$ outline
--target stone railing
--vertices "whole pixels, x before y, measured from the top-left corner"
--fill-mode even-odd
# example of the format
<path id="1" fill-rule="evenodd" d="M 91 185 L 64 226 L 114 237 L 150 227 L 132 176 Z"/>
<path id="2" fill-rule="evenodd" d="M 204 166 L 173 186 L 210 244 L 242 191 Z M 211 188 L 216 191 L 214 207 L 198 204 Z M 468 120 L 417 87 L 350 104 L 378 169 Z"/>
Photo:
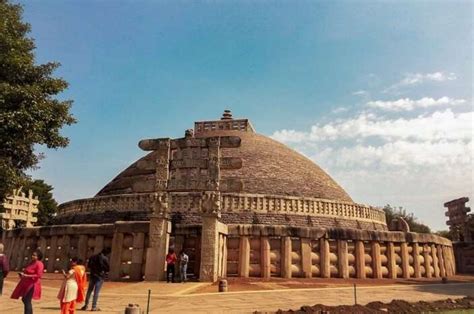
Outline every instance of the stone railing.
<path id="1" fill-rule="evenodd" d="M 108 196 L 101 196 L 92 198 L 75 200 L 61 204 L 58 208 L 58 214 L 71 214 L 85 212 L 100 212 L 109 210 L 126 211 L 147 211 L 152 212 L 153 209 L 154 197 L 152 193 L 142 194 L 127 194 Z"/>
<path id="2" fill-rule="evenodd" d="M 256 213 L 303 215 L 336 217 L 341 218 L 374 221 L 379 223 L 386 224 L 385 213 L 381 210 L 374 207 L 354 203 L 313 198 L 306 198 L 286 196 L 234 193 L 222 193 L 221 202 L 221 209 L 223 213 L 255 212 Z M 201 193 L 177 192 L 170 193 L 171 207 L 172 211 L 183 212 L 198 212 L 200 207 L 201 197 Z"/>
<path id="3" fill-rule="evenodd" d="M 385 213 L 381 210 L 370 206 L 347 202 L 313 198 L 307 198 L 284 196 L 279 196 L 252 194 L 224 194 L 222 197 L 222 212 L 231 212 L 248 211 L 260 213 L 273 213 L 301 215 L 320 216 L 331 216 L 351 219 L 368 220 L 386 224 Z"/>
<path id="4" fill-rule="evenodd" d="M 223 213 L 255 212 L 256 213 L 302 215 L 334 217 L 370 221 L 386 224 L 385 215 L 382 210 L 369 206 L 347 202 L 327 200 L 323 199 L 255 194 L 222 193 L 221 206 Z M 101 212 L 109 210 L 122 211 L 138 211 L 153 212 L 154 197 L 152 193 L 146 194 L 128 194 L 112 196 L 106 196 L 76 200 L 59 205 L 59 215 L 89 212 Z M 199 212 L 201 205 L 201 192 L 171 192 L 169 196 L 170 207 L 172 212 Z"/>

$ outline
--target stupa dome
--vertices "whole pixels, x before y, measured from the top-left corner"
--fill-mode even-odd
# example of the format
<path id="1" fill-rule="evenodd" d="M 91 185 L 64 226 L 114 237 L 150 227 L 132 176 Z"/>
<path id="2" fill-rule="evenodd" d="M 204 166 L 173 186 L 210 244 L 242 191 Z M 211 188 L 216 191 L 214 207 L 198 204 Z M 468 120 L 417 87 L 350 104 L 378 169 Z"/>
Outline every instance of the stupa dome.
<path id="1" fill-rule="evenodd" d="M 204 192 L 219 192 L 218 200 L 222 205 L 222 218 L 225 223 L 242 223 L 299 226 L 342 226 L 361 229 L 387 229 L 384 213 L 376 208 L 355 203 L 342 187 L 314 162 L 285 145 L 266 136 L 258 134 L 248 119 L 234 119 L 230 111 L 226 110 L 220 120 L 194 122 L 194 128 L 184 131 L 184 137 L 175 139 L 166 138 L 148 139 L 139 142 L 139 148 L 150 152 L 129 166 L 101 189 L 94 198 L 72 201 L 61 205 L 57 223 L 85 223 L 98 219 L 102 222 L 112 222 L 120 220 L 147 220 L 156 209 L 156 199 L 166 202 L 175 223 L 187 225 L 201 224 L 200 210 Z"/>
<path id="2" fill-rule="evenodd" d="M 239 180 L 243 183 L 241 192 L 245 193 L 278 195 L 319 198 L 338 201 L 352 202 L 350 196 L 323 170 L 309 159 L 288 147 L 268 137 L 252 132 L 247 132 L 227 130 L 220 130 L 207 132 L 196 135 L 197 138 L 221 136 L 237 136 L 241 138 L 241 143 L 240 147 L 222 150 L 222 157 L 233 157 L 242 159 L 242 168 L 238 169 L 221 170 L 221 178 Z M 148 171 L 140 169 L 140 165 L 155 159 L 157 153 L 153 152 L 135 162 L 104 187 L 96 196 L 100 196 L 133 193 L 144 193 L 151 192 L 150 187 L 139 182 L 146 180 L 148 176 L 153 174 L 153 169 Z"/>

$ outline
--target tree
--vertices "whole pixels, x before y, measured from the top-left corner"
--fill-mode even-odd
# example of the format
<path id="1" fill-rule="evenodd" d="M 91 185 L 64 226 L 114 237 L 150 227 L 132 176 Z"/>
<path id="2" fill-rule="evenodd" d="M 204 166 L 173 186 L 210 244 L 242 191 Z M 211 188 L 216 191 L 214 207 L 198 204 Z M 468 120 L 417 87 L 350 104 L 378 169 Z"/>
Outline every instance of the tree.
<path id="1" fill-rule="evenodd" d="M 36 167 L 42 155 L 35 152 L 34 147 L 37 144 L 52 148 L 67 147 L 68 139 L 60 134 L 60 130 L 63 126 L 75 123 L 75 118 L 69 113 L 72 101 L 68 100 L 59 100 L 54 97 L 65 90 L 68 85 L 66 81 L 60 78 L 51 77 L 53 72 L 60 64 L 53 62 L 36 65 L 34 51 L 36 47 L 33 40 L 27 36 L 30 31 L 30 24 L 22 22 L 22 6 L 9 3 L 7 0 L 0 0 L 0 149 L 0 201 L 14 188 L 24 184 L 27 177 L 24 171 Z"/>
<path id="2" fill-rule="evenodd" d="M 58 204 L 53 197 L 52 193 L 53 187 L 47 184 L 42 180 L 35 180 L 30 182 L 24 186 L 24 191 L 28 191 L 30 188 L 33 192 L 33 195 L 38 197 L 39 203 L 38 208 L 38 212 L 36 216 L 38 219 L 36 225 L 50 225 L 54 216 L 57 212 L 57 208 Z"/>
<path id="3" fill-rule="evenodd" d="M 450 240 L 452 240 L 452 235 L 450 231 L 448 230 L 441 230 L 434 233 L 435 234 L 442 237 L 446 238 Z"/>
<path id="4" fill-rule="evenodd" d="M 426 233 L 432 233 L 428 226 L 418 222 L 418 220 L 413 213 L 407 213 L 407 211 L 401 207 L 396 208 L 391 206 L 392 205 L 387 204 L 383 209 L 386 215 L 386 220 L 389 225 L 392 219 L 400 217 L 404 219 L 408 223 L 411 232 Z"/>

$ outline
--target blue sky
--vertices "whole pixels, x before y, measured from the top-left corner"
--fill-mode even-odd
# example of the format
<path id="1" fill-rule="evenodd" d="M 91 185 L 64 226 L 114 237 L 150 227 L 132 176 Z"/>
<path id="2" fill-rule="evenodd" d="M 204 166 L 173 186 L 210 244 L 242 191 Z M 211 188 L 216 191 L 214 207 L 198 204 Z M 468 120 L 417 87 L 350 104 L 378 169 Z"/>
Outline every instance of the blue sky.
<path id="1" fill-rule="evenodd" d="M 46 151 L 46 157 L 32 176 L 44 179 L 55 187 L 55 196 L 60 202 L 92 196 L 119 172 L 143 154 L 137 146 L 139 139 L 165 136 L 178 137 L 197 120 L 218 118 L 225 107 L 233 110 L 234 116 L 250 118 L 259 132 L 286 143 L 311 158 L 329 172 L 357 202 L 375 205 L 391 204 L 407 208 L 435 229 L 445 229 L 443 202 L 461 196 L 473 197 L 472 122 L 473 9 L 470 1 L 297 1 L 26 1 L 22 1 L 25 20 L 31 23 L 38 62 L 59 61 L 63 66 L 55 73 L 70 82 L 70 88 L 60 97 L 74 100 L 73 112 L 79 123 L 63 130 L 72 142 L 67 149 Z"/>

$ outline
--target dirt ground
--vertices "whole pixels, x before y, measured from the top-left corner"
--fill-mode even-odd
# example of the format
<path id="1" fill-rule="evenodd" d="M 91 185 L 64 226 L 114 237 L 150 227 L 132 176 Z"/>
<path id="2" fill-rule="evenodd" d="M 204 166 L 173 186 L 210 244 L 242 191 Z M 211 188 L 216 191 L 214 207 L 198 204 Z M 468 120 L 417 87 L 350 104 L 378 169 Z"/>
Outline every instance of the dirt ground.
<path id="1" fill-rule="evenodd" d="M 403 300 L 394 300 L 388 303 L 377 302 L 371 302 L 364 306 L 360 305 L 356 305 L 350 306 L 346 305 L 338 306 L 327 306 L 320 304 L 312 306 L 303 306 L 298 310 L 280 310 L 275 313 L 279 314 L 296 313 L 332 313 L 336 314 L 343 313 L 359 313 L 363 314 L 380 313 L 418 313 L 439 312 L 454 311 L 467 310 L 467 313 L 474 312 L 474 297 L 463 297 L 465 298 L 453 299 L 449 299 L 431 302 L 420 301 L 418 302 L 410 303 Z"/>

